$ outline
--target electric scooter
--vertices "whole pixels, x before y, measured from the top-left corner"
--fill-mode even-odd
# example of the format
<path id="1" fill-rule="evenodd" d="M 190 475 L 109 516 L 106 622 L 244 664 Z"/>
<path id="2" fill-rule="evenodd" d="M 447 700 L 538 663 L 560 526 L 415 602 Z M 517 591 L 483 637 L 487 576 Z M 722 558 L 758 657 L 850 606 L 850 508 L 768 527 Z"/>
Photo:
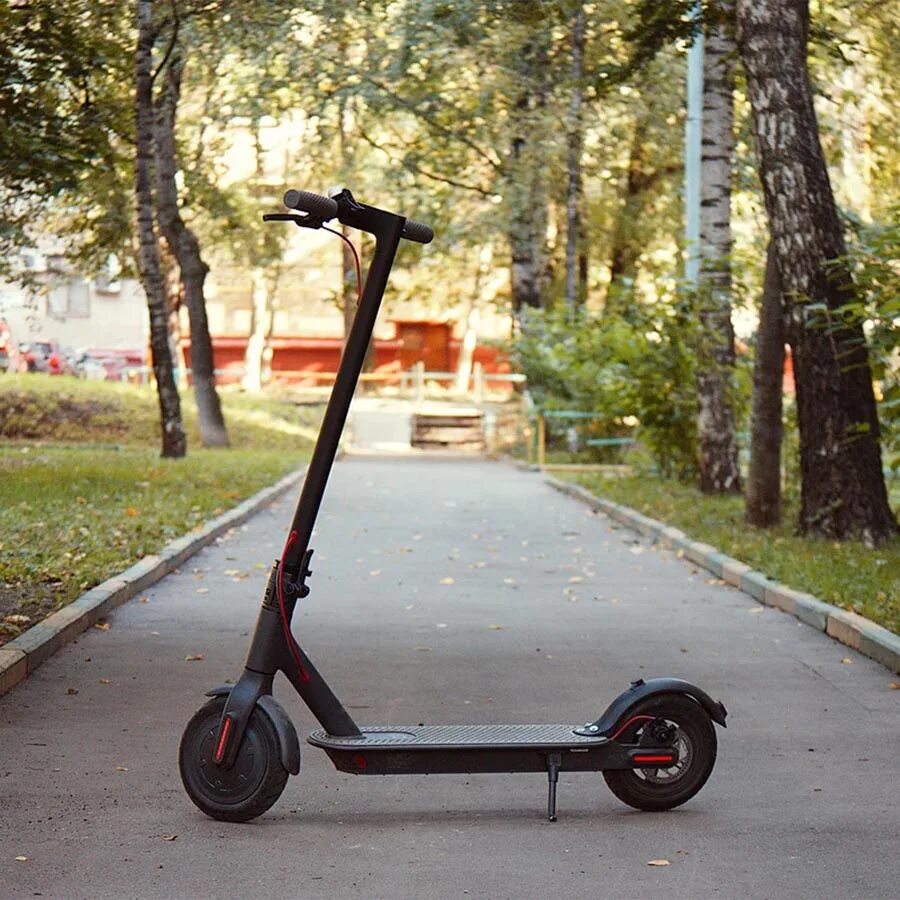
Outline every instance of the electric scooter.
<path id="1" fill-rule="evenodd" d="M 273 677 L 281 670 L 322 727 L 308 736 L 308 743 L 325 751 L 337 770 L 358 775 L 392 775 L 436 773 L 546 773 L 548 780 L 547 818 L 556 821 L 556 792 L 559 772 L 601 771 L 612 792 L 625 803 L 640 810 L 665 811 L 688 801 L 704 786 L 714 766 L 718 746 L 713 722 L 725 727 L 726 709 L 701 689 L 679 678 L 636 679 L 597 719 L 583 724 L 387 725 L 358 726 L 294 638 L 290 623 L 297 601 L 309 594 L 311 535 L 400 239 L 427 244 L 434 238 L 431 228 L 403 216 L 358 203 L 348 189 L 339 189 L 326 196 L 290 189 L 283 202 L 293 212 L 264 215 L 265 221 L 290 221 L 303 228 L 322 229 L 332 219 L 375 236 L 376 247 L 283 551 L 271 569 L 243 673 L 235 684 L 219 686 L 206 694 L 212 698 L 188 723 L 180 744 L 179 764 L 183 784 L 195 806 L 214 819 L 241 822 L 251 820 L 269 809 L 282 793 L 289 775 L 300 773 L 300 746 L 295 726 L 272 695 Z"/>

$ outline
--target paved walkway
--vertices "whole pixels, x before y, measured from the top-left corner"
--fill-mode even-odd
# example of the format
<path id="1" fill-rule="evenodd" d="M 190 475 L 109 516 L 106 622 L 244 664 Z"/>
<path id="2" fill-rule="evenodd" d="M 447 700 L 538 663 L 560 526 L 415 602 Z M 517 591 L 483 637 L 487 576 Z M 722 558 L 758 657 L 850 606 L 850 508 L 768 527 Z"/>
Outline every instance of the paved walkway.
<path id="1" fill-rule="evenodd" d="M 320 520 L 311 593 L 295 620 L 303 644 L 360 723 L 586 721 L 636 677 L 669 674 L 691 679 L 727 703 L 730 728 L 720 732 L 719 761 L 707 787 L 685 807 L 667 814 L 636 813 L 619 804 L 596 774 L 562 774 L 559 823 L 545 822 L 546 779 L 533 775 L 364 778 L 336 773 L 321 752 L 303 745 L 303 769 L 270 813 L 246 826 L 218 824 L 194 810 L 180 787 L 175 759 L 180 732 L 206 689 L 240 672 L 268 564 L 278 551 L 294 498 L 267 510 L 115 613 L 108 631 L 90 630 L 0 702 L 0 898 L 367 898 L 748 898 L 897 898 L 900 879 L 900 699 L 888 671 L 783 614 L 733 590 L 547 487 L 538 476 L 502 464 L 463 460 L 349 458 L 336 467 Z M 304 732 L 316 724 L 282 683 L 275 691 Z"/>

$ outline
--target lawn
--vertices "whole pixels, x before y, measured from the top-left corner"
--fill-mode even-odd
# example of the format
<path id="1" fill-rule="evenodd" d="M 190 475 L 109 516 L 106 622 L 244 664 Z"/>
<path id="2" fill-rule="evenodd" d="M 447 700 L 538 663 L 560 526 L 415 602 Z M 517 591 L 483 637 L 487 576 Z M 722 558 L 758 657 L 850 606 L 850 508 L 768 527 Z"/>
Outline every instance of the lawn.
<path id="1" fill-rule="evenodd" d="M 290 401 L 225 392 L 221 394 L 232 445 L 231 449 L 201 449 L 194 408 L 188 393 L 181 394 L 190 449 L 187 458 L 167 461 L 159 457 L 159 415 L 155 391 L 145 387 L 36 375 L 0 378 L 0 644 L 86 590 L 234 505 L 303 463 L 309 456 L 322 409 L 298 407 Z"/>
<path id="2" fill-rule="evenodd" d="M 792 527 L 796 519 L 796 509 L 788 505 L 783 526 L 768 531 L 753 528 L 744 523 L 744 502 L 742 497 L 710 497 L 687 485 L 648 476 L 607 479 L 595 474 L 553 473 L 584 486 L 597 495 L 628 506 L 667 524 L 680 528 L 693 539 L 705 542 L 777 580 L 842 608 L 856 612 L 900 634 L 900 540 L 879 548 L 868 547 L 858 542 L 841 542 L 797 537 Z"/>

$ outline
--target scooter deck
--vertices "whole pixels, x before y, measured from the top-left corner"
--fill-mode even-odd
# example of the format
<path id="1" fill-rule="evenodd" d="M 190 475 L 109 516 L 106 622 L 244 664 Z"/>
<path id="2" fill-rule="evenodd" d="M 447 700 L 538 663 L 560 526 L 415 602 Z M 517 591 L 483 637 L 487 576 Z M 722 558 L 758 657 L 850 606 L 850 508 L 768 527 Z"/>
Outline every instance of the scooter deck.
<path id="1" fill-rule="evenodd" d="M 358 774 L 400 774 L 506 772 L 546 772 L 551 765 L 562 771 L 593 771 L 642 767 L 642 762 L 634 758 L 656 752 L 673 758 L 671 748 L 652 749 L 619 743 L 601 735 L 589 736 L 576 734 L 573 725 L 520 724 L 516 725 L 450 725 L 372 726 L 362 727 L 360 735 L 345 737 L 331 735 L 324 731 L 315 731 L 307 738 L 310 744 L 324 749 L 338 770 Z"/>
<path id="2" fill-rule="evenodd" d="M 412 751 L 511 747 L 553 751 L 575 748 L 593 747 L 607 742 L 607 738 L 600 736 L 584 736 L 576 734 L 572 724 L 493 724 L 489 725 L 424 725 L 362 726 L 360 736 L 341 737 L 331 735 L 322 730 L 313 732 L 308 739 L 309 743 L 327 750 L 391 750 L 402 749 Z"/>

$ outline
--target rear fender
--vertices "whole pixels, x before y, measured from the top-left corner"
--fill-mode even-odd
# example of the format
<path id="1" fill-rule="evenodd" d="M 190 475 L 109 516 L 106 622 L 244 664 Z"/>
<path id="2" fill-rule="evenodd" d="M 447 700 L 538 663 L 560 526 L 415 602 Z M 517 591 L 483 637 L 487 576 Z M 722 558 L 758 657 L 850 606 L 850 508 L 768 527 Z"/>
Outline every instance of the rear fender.
<path id="1" fill-rule="evenodd" d="M 257 705 L 269 719 L 275 729 L 279 743 L 280 757 L 284 767 L 291 775 L 298 775 L 300 768 L 300 749 L 298 735 L 288 715 L 276 700 L 270 694 L 264 694 L 258 698 Z M 213 697 L 230 695 L 233 685 L 226 684 L 217 687 L 207 692 L 207 696 Z"/>
<path id="2" fill-rule="evenodd" d="M 588 736 L 605 736 L 609 737 L 626 712 L 638 702 L 649 697 L 666 694 L 679 694 L 689 696 L 704 708 L 712 720 L 722 727 L 726 727 L 727 710 L 720 701 L 712 699 L 705 691 L 686 681 L 675 678 L 657 678 L 646 681 L 639 679 L 632 683 L 631 687 L 619 695 L 608 707 L 598 720 L 575 729 L 576 733 Z"/>

